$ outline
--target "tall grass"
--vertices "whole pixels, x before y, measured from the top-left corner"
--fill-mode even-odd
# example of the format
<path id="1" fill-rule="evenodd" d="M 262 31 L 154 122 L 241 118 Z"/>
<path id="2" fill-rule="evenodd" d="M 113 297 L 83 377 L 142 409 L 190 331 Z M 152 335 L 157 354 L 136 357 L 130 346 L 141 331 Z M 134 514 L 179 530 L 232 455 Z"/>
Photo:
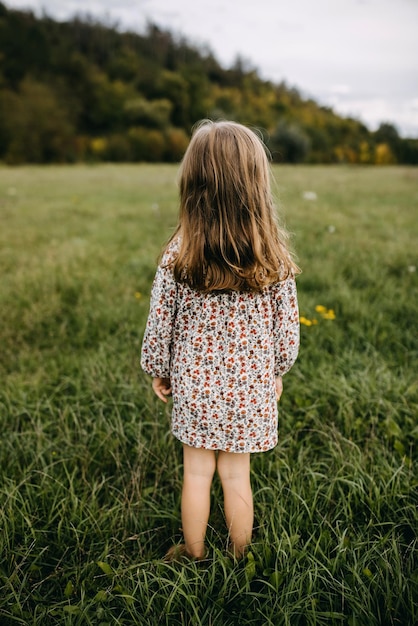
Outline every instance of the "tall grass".
<path id="1" fill-rule="evenodd" d="M 169 412 L 153 397 L 148 380 L 139 370 L 139 353 L 157 255 L 176 222 L 175 166 L 113 166 L 91 166 L 0 169 L 0 472 L 0 623 L 6 625 L 245 625 L 413 625 L 417 623 L 417 488 L 416 455 L 418 394 L 417 387 L 417 242 L 418 170 L 405 168 L 276 167 L 277 194 L 303 270 L 298 280 L 301 314 L 311 325 L 303 325 L 299 361 L 285 378 L 285 390 L 280 406 L 280 443 L 273 451 L 252 457 L 252 473 L 256 521 L 252 550 L 243 562 L 235 564 L 226 557 L 227 531 L 224 525 L 220 484 L 215 480 L 209 534 L 209 558 L 203 564 L 169 565 L 161 560 L 167 548 L 181 539 L 179 508 L 182 475 L 181 447 L 169 434 Z M 335 320 L 315 310 L 318 304 L 335 313 Z M 318 199 L 305 199 L 305 191 L 315 191 Z"/>

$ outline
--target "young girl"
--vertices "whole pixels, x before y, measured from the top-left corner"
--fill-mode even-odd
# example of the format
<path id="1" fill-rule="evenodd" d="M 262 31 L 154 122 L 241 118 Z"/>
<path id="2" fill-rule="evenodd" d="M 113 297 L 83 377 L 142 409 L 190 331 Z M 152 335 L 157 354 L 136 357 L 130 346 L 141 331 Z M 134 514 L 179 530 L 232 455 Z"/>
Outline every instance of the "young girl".
<path id="1" fill-rule="evenodd" d="M 277 444 L 277 403 L 282 392 L 282 376 L 290 369 L 297 357 L 299 342 L 299 319 L 294 275 L 299 272 L 286 247 L 286 234 L 277 226 L 270 188 L 269 165 L 263 144 L 254 132 L 237 123 L 205 121 L 198 126 L 185 153 L 180 173 L 180 209 L 178 226 L 163 254 L 153 285 L 149 315 L 143 342 L 141 364 L 144 371 L 153 377 L 153 390 L 164 403 L 172 395 L 172 434 L 183 443 L 184 474 L 181 507 L 184 543 L 174 551 L 200 560 L 205 554 L 205 537 L 210 511 L 210 490 L 215 468 L 219 474 L 223 490 L 225 516 L 230 538 L 230 552 L 241 557 L 251 540 L 253 524 L 253 501 L 250 480 L 250 453 L 270 450 Z"/>

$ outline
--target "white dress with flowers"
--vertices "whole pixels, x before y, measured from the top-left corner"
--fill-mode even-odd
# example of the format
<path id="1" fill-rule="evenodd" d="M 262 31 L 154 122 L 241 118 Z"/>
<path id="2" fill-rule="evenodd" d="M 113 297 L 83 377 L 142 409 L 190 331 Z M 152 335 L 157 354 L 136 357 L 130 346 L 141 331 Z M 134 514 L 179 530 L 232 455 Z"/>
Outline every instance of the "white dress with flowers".
<path id="1" fill-rule="evenodd" d="M 172 432 L 180 441 L 193 447 L 234 452 L 255 452 L 269 450 L 277 444 L 277 403 L 275 397 L 275 377 L 285 374 L 296 360 L 299 344 L 299 320 L 295 280 L 290 278 L 265 288 L 262 293 L 238 292 L 215 292 L 204 294 L 176 282 L 171 271 L 167 265 L 175 253 L 175 246 L 170 246 L 158 268 L 152 289 L 150 309 L 142 347 L 141 366 L 151 376 L 171 379 L 173 400 L 172 419 Z"/>

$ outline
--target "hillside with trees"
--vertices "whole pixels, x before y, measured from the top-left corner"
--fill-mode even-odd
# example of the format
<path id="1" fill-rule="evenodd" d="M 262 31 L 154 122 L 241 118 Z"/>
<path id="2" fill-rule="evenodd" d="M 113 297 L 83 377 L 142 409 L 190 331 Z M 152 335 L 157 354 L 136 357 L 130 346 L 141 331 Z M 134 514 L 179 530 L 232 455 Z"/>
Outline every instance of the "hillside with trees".
<path id="1" fill-rule="evenodd" d="M 30 12 L 11 10 L 0 2 L 0 160 L 8 164 L 89 161 L 178 161 L 186 148 L 193 124 L 201 118 L 232 119 L 260 128 L 275 161 L 293 163 L 418 163 L 418 139 L 402 139 L 393 125 L 384 123 L 375 133 L 355 119 L 340 117 L 330 108 L 321 106 L 284 83 L 277 84 L 261 79 L 257 71 L 238 58 L 232 68 L 222 68 L 210 50 L 197 48 L 153 24 L 149 24 L 145 33 L 120 32 L 113 26 L 85 17 L 62 23 L 45 16 L 37 17 Z"/>

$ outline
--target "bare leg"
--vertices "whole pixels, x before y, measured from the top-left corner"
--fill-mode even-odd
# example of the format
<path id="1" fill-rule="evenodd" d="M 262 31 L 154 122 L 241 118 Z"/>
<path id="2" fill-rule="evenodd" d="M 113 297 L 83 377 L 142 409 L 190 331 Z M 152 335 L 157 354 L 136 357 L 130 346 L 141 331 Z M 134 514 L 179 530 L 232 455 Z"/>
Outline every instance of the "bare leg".
<path id="1" fill-rule="evenodd" d="M 244 554 L 246 546 L 250 544 L 253 526 L 253 500 L 250 479 L 250 453 L 231 453 L 220 451 L 218 455 L 217 468 L 221 480 L 224 496 L 224 507 L 226 520 L 230 534 L 231 547 L 233 554 L 239 558 Z"/>
<path id="2" fill-rule="evenodd" d="M 204 543 L 210 511 L 210 489 L 216 466 L 215 452 L 201 448 L 194 448 L 183 444 L 184 476 L 181 507 L 183 532 L 187 553 L 196 558 L 202 558 L 206 552 Z"/>

